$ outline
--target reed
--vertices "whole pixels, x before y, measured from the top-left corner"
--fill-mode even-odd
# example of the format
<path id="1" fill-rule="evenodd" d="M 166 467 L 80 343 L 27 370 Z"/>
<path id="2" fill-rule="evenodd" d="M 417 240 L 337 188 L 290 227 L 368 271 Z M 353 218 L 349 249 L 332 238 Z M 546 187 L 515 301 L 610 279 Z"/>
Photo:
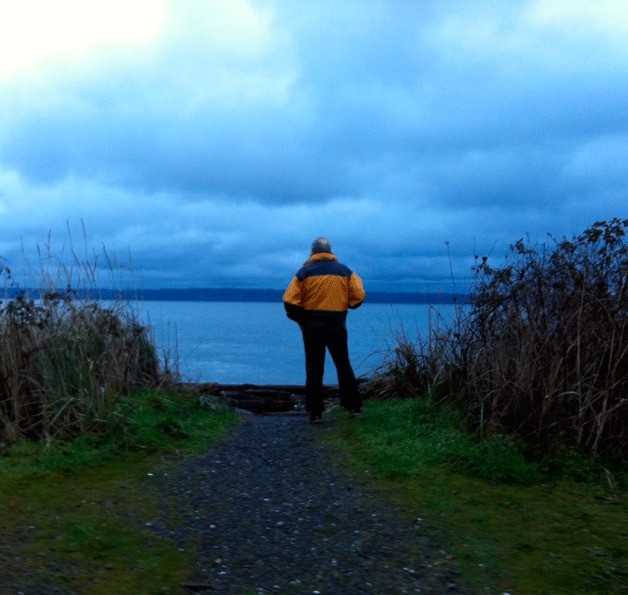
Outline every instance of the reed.
<path id="1" fill-rule="evenodd" d="M 628 450 L 628 350 L 627 338 L 628 304 L 626 285 L 628 270 L 628 252 L 625 241 L 626 220 L 614 219 L 595 223 L 583 233 L 570 240 L 553 238 L 550 245 L 533 246 L 521 240 L 512 245 L 504 266 L 493 268 L 486 257 L 477 258 L 471 312 L 458 317 L 453 326 L 438 329 L 413 345 L 402 343 L 384 371 L 371 383 L 372 396 L 385 396 L 405 387 L 398 378 L 409 380 L 417 393 L 429 389 L 435 399 L 454 403 L 465 410 L 481 434 L 509 434 L 518 436 L 546 452 L 558 443 L 569 445 L 594 455 L 618 453 L 625 457 Z"/>
<path id="2" fill-rule="evenodd" d="M 46 258 L 40 273 L 40 290 L 18 290 L 8 267 L 3 270 L 6 298 L 0 302 L 0 445 L 11 443 L 21 438 L 50 440 L 75 436 L 94 428 L 100 422 L 103 409 L 121 395 L 136 389 L 155 385 L 160 379 L 159 362 L 149 327 L 144 326 L 126 301 L 120 300 L 104 303 L 90 295 L 89 284 L 96 280 L 96 264 L 81 262 L 73 252 L 74 266 L 71 271 L 60 264 L 54 276 L 49 273 L 50 258 Z M 72 289 L 73 281 L 79 285 L 78 289 Z M 10 296 L 9 288 L 18 294 Z"/>

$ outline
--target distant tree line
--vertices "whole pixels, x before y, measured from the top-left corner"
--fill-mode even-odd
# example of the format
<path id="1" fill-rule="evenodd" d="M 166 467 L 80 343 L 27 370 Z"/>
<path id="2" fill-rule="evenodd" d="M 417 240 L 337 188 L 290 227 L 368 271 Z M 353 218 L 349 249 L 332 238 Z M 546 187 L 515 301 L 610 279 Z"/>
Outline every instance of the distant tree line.
<path id="1" fill-rule="evenodd" d="M 284 290 L 272 289 L 232 288 L 172 288 L 150 289 L 126 289 L 90 288 L 73 290 L 78 298 L 84 299 L 90 296 L 94 299 L 111 300 L 177 301 L 238 302 L 281 302 Z M 469 295 L 464 294 L 425 292 L 420 293 L 400 292 L 369 292 L 367 294 L 367 303 L 410 304 L 439 304 L 470 303 Z M 24 296 L 35 297 L 46 292 L 37 288 L 25 289 L 11 287 L 6 290 L 7 297 L 12 300 L 20 295 Z"/>

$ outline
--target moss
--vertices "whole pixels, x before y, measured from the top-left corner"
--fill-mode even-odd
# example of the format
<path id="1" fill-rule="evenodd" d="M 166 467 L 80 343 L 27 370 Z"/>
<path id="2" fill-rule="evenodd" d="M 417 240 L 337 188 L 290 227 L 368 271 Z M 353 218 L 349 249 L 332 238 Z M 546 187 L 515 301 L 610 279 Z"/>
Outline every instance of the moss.
<path id="1" fill-rule="evenodd" d="M 194 551 L 181 551 L 172 541 L 153 532 L 149 525 L 158 516 L 169 524 L 177 522 L 178 504 L 172 501 L 164 510 L 160 490 L 177 458 L 171 455 L 206 451 L 236 421 L 236 415 L 231 411 L 207 412 L 195 406 L 195 398 L 190 395 L 173 395 L 139 393 L 127 399 L 128 405 L 138 414 L 131 425 L 124 426 L 127 432 L 134 427 L 139 435 L 120 442 L 121 427 L 99 435 L 86 436 L 65 445 L 22 444 L 3 451 L 0 457 L 0 532 L 3 536 L 4 551 L 8 550 L 15 563 L 10 574 L 0 579 L 0 589 L 18 585 L 25 576 L 32 576 L 42 584 L 55 585 L 85 593 L 123 593 L 181 592 L 181 583 L 187 576 L 194 558 Z M 181 415 L 174 433 L 164 421 L 178 409 Z"/>
<path id="2" fill-rule="evenodd" d="M 155 512 L 155 496 L 145 489 L 143 478 L 156 463 L 147 459 L 140 466 L 134 457 L 126 457 L 115 465 L 80 472 L 50 473 L 43 477 L 31 477 L 2 482 L 0 523 L 6 544 L 10 544 L 12 556 L 19 558 L 26 569 L 34 573 L 42 583 L 77 588 L 84 592 L 155 592 L 163 586 L 169 591 L 176 591 L 190 564 L 189 554 L 180 551 L 169 541 L 153 535 L 145 525 Z"/>

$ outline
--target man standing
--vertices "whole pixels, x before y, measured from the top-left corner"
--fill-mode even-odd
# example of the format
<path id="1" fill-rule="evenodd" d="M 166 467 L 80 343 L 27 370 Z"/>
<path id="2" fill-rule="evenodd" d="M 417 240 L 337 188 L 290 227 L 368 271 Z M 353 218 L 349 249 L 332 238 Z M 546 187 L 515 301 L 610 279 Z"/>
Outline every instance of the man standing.
<path id="1" fill-rule="evenodd" d="M 322 389 L 326 348 L 330 353 L 337 370 L 341 404 L 350 411 L 352 417 L 361 411 L 362 401 L 358 391 L 356 380 L 349 360 L 346 325 L 347 308 L 355 309 L 361 305 L 365 297 L 362 281 L 358 275 L 339 262 L 333 253 L 328 239 L 319 236 L 312 244 L 310 257 L 298 271 L 285 292 L 283 300 L 287 316 L 298 323 L 303 334 L 306 364 L 306 408 L 310 416 L 310 423 L 320 423 L 323 410 Z"/>

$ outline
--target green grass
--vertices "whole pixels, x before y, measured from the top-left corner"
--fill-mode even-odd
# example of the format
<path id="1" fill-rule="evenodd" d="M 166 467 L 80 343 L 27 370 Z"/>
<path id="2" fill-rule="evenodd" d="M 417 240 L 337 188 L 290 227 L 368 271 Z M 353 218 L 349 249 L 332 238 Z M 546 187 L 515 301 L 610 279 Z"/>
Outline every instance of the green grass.
<path id="1" fill-rule="evenodd" d="M 387 401 L 367 401 L 364 415 L 352 421 L 337 413 L 333 429 L 325 434 L 326 440 L 340 450 L 350 472 L 365 479 L 411 516 L 423 519 L 425 530 L 435 542 L 446 548 L 460 566 L 461 577 L 473 590 L 497 593 L 607 593 L 625 590 L 628 585 L 628 517 L 623 495 L 601 465 L 573 456 L 561 465 L 554 460 L 550 476 L 547 464 L 527 461 L 517 441 L 497 436 L 482 442 L 473 441 L 457 412 L 433 407 L 425 398 Z M 621 485 L 624 478 L 615 470 L 615 481 Z M 573 477 L 579 475 L 588 481 L 576 481 Z"/>
<path id="2" fill-rule="evenodd" d="M 14 561 L 0 578 L 0 588 L 17 587 L 29 572 L 40 582 L 86 593 L 136 593 L 179 592 L 193 561 L 193 552 L 181 551 L 169 540 L 152 533 L 147 526 L 157 514 L 176 524 L 179 511 L 175 502 L 164 510 L 158 496 L 176 455 L 205 451 L 236 422 L 237 416 L 228 409 L 205 410 L 198 406 L 195 396 L 187 394 L 171 395 L 150 391 L 145 391 L 119 401 L 111 410 L 99 433 L 84 436 L 65 445 L 22 443 L 0 451 L 0 533 L 3 537 L 3 554 L 10 550 L 9 558 Z"/>

